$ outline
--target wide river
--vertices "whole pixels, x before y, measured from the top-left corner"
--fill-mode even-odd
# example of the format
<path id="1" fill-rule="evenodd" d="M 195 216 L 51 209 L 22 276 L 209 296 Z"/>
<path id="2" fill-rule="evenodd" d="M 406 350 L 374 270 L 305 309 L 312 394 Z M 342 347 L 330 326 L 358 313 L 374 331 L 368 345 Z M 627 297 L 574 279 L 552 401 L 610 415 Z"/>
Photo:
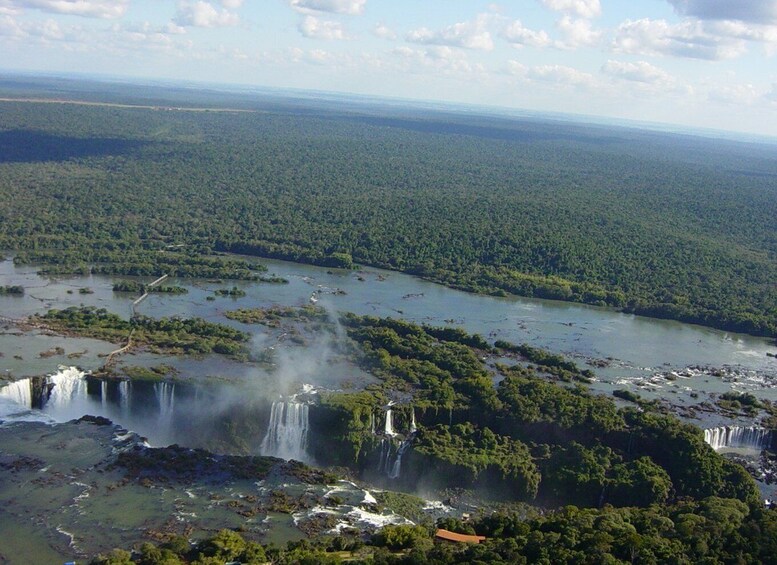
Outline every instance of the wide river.
<path id="1" fill-rule="evenodd" d="M 255 335 L 254 346 L 261 349 L 278 338 L 277 333 L 262 326 L 247 326 L 225 319 L 225 310 L 283 305 L 297 306 L 309 303 L 315 292 L 319 304 L 333 311 L 396 317 L 428 324 L 458 326 L 492 340 L 501 339 L 517 343 L 526 343 L 568 356 L 584 367 L 591 360 L 606 360 L 607 366 L 594 369 L 598 377 L 593 389 L 608 393 L 617 388 L 630 388 L 648 397 L 662 396 L 679 405 L 699 403 L 696 393 L 718 393 L 730 390 L 751 391 L 760 397 L 777 401 L 777 359 L 766 353 L 777 354 L 777 348 L 766 339 L 714 330 L 698 326 L 619 313 L 609 309 L 539 299 L 491 297 L 460 292 L 404 274 L 373 269 L 342 271 L 271 260 L 261 260 L 271 273 L 286 278 L 290 284 L 242 282 L 233 283 L 246 292 L 246 297 L 206 299 L 217 288 L 232 287 L 233 281 L 220 284 L 200 280 L 168 279 L 165 283 L 187 287 L 187 295 L 152 294 L 138 306 L 138 312 L 150 316 L 198 316 L 208 320 L 231 324 Z M 133 295 L 111 292 L 114 281 L 130 277 L 91 276 L 67 277 L 41 277 L 32 266 L 16 267 L 10 259 L 0 263 L 0 285 L 23 285 L 27 293 L 22 297 L 0 296 L 0 316 L 20 318 L 52 308 L 63 308 L 73 305 L 93 305 L 129 317 Z M 103 360 L 99 356 L 116 347 L 98 341 L 15 333 L 11 326 L 0 335 L 0 375 L 17 377 L 54 373 L 59 365 L 75 365 L 87 369 L 98 367 Z M 225 376 L 246 372 L 245 366 L 216 356 L 199 361 L 178 360 L 176 364 L 184 373 Z M 685 379 L 681 372 L 695 366 L 727 369 L 725 377 L 713 376 L 709 370 L 691 371 Z M 306 377 L 305 371 L 315 371 L 315 365 L 300 367 L 295 376 L 302 382 L 316 382 L 315 376 Z M 131 364 L 149 364 L 154 361 L 138 356 Z M 51 349 L 58 344 L 66 350 L 62 355 Z M 673 371 L 681 374 L 681 378 L 663 378 Z M 79 292 L 87 287 L 91 293 Z"/>

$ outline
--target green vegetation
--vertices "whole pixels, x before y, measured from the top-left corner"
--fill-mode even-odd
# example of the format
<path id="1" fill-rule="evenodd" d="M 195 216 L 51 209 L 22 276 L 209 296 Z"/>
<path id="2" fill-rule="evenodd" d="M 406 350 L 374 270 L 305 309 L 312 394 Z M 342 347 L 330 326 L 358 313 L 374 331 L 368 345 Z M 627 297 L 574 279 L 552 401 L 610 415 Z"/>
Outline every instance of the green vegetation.
<path id="1" fill-rule="evenodd" d="M 382 382 L 359 394 L 331 393 L 322 396 L 319 406 L 310 414 L 315 423 L 311 429 L 326 429 L 326 440 L 316 444 L 314 456 L 319 462 L 374 470 L 376 454 L 382 449 L 382 439 L 373 433 L 388 398 L 397 394 L 413 396 L 410 402 L 393 406 L 394 429 L 404 433 L 409 427 L 411 409 L 419 425 L 410 449 L 403 456 L 399 486 L 423 484 L 435 488 L 478 488 L 506 500 L 533 502 L 552 507 L 570 503 L 585 507 L 666 504 L 687 496 L 698 500 L 712 496 L 737 499 L 757 508 L 760 498 L 756 487 L 743 468 L 721 457 L 706 444 L 699 429 L 666 415 L 650 412 L 651 405 L 618 409 L 608 397 L 591 395 L 582 385 L 564 386 L 547 378 L 548 371 L 559 369 L 575 375 L 579 369 L 564 359 L 533 348 L 500 343 L 497 349 L 490 348 L 479 336 L 397 320 L 347 315 L 341 319 L 351 337 L 363 348 L 363 362 Z M 506 351 L 530 357 L 538 366 L 487 364 L 482 353 L 502 355 Z"/>
<path id="2" fill-rule="evenodd" d="M 16 265 L 42 264 L 47 266 L 39 270 L 40 275 L 87 275 L 91 273 L 111 275 L 152 276 L 156 277 L 166 274 L 177 277 L 218 278 L 257 281 L 259 277 L 255 272 L 267 271 L 263 266 L 250 262 L 233 258 L 204 256 L 195 250 L 185 253 L 150 249 L 116 250 L 113 241 L 81 241 L 79 237 L 64 238 L 54 246 L 61 250 L 22 250 L 13 258 Z M 131 281 L 121 281 L 121 288 L 129 288 L 133 286 Z M 78 245 L 87 245 L 86 249 L 81 249 Z"/>
<path id="3" fill-rule="evenodd" d="M 178 295 L 183 294 L 187 294 L 188 290 L 183 287 L 175 285 L 160 285 L 147 288 L 148 292 L 155 293 L 161 293 Z"/>
<path id="4" fill-rule="evenodd" d="M 114 284 L 112 288 L 114 292 L 122 292 L 135 293 L 142 294 L 146 288 L 144 284 L 137 281 L 122 280 Z"/>
<path id="5" fill-rule="evenodd" d="M 20 296 L 24 295 L 24 287 L 19 285 L 5 285 L 0 287 L 0 296 L 5 295 L 11 295 Z"/>
<path id="6" fill-rule="evenodd" d="M 543 516 L 526 519 L 516 514 L 503 513 L 486 515 L 468 523 L 450 519 L 441 519 L 438 526 L 462 533 L 484 535 L 487 541 L 479 544 L 454 544 L 432 540 L 434 529 L 409 525 L 386 526 L 370 538 L 366 545 L 357 539 L 335 536 L 312 543 L 307 541 L 290 543 L 283 549 L 245 540 L 235 532 L 223 530 L 211 538 L 192 545 L 185 538 L 172 537 L 158 547 L 143 543 L 135 561 L 131 560 L 129 552 L 117 549 L 92 561 L 94 565 L 209 563 L 223 563 L 230 559 L 245 563 L 334 563 L 412 565 L 420 563 L 453 564 L 606 563 L 610 564 L 663 563 L 772 563 L 777 549 L 777 510 L 752 510 L 738 500 L 710 497 L 699 501 L 684 501 L 671 505 L 646 508 L 621 508 L 581 509 L 569 506 Z"/>
<path id="7" fill-rule="evenodd" d="M 156 350 L 174 353 L 204 354 L 209 353 L 218 353 L 238 357 L 244 357 L 246 352 L 243 344 L 250 338 L 247 334 L 220 324 L 208 322 L 198 318 L 188 319 L 167 318 L 155 319 L 137 315 L 128 321 L 106 310 L 93 307 L 71 307 L 64 310 L 49 310 L 45 315 L 36 317 L 52 329 L 114 342 L 122 342 L 126 340 L 129 333 L 132 332 L 132 343 L 136 345 L 146 345 Z"/>
<path id="8" fill-rule="evenodd" d="M 353 116 L 309 102 L 294 110 L 275 99 L 240 99 L 241 107 L 263 110 L 254 113 L 160 112 L 115 108 L 3 102 L 0 114 L 0 248 L 18 249 L 17 261 L 42 263 L 49 274 L 100 272 L 114 274 L 194 276 L 208 278 L 254 278 L 252 265 L 211 257 L 212 252 L 227 251 L 348 269 L 356 262 L 408 272 L 466 290 L 489 293 L 510 293 L 612 306 L 643 315 L 670 318 L 756 334 L 777 335 L 777 247 L 774 202 L 777 197 L 777 166 L 773 151 L 762 146 L 573 124 L 368 107 Z"/>
<path id="9" fill-rule="evenodd" d="M 324 309 L 309 305 L 307 305 L 299 308 L 291 307 L 278 307 L 249 309 L 241 309 L 225 312 L 227 318 L 248 324 L 260 324 L 272 327 L 278 327 L 283 319 L 298 321 L 306 323 L 314 321 L 327 321 L 328 315 Z"/>
<path id="10" fill-rule="evenodd" d="M 234 285 L 231 289 L 218 289 L 213 293 L 217 296 L 238 298 L 246 296 L 246 292 Z"/>

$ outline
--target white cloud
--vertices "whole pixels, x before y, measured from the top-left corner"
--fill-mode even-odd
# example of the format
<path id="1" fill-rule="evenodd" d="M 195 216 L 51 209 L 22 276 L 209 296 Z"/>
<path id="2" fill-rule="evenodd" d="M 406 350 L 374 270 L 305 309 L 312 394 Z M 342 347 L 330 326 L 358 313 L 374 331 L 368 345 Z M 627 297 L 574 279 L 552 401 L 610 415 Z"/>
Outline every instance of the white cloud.
<path id="1" fill-rule="evenodd" d="M 383 39 L 394 40 L 397 36 L 395 32 L 389 27 L 382 23 L 377 23 L 373 29 L 373 34 L 378 37 Z"/>
<path id="2" fill-rule="evenodd" d="M 777 84 L 772 84 L 770 90 L 765 94 L 765 98 L 769 101 L 776 103 L 777 103 Z"/>
<path id="3" fill-rule="evenodd" d="M 514 60 L 508 60 L 506 67 L 506 72 L 511 75 L 522 77 L 526 75 L 528 71 L 528 67 L 518 61 Z"/>
<path id="4" fill-rule="evenodd" d="M 221 4 L 226 8 L 231 9 L 236 9 L 241 7 L 243 3 L 243 0 L 220 0 Z"/>
<path id="5" fill-rule="evenodd" d="M 343 14 L 358 15 L 363 13 L 367 0 L 289 0 L 290 5 L 296 10 L 304 13 L 319 12 L 323 12 Z"/>
<path id="6" fill-rule="evenodd" d="M 26 34 L 21 25 L 16 19 L 10 16 L 0 15 L 0 36 L 15 38 L 20 38 L 26 35 Z"/>
<path id="7" fill-rule="evenodd" d="M 339 22 L 331 21 L 321 20 L 313 16 L 306 16 L 299 25 L 298 30 L 307 38 L 327 40 L 340 40 L 347 39 L 347 35 L 343 27 Z"/>
<path id="8" fill-rule="evenodd" d="M 599 0 L 541 0 L 541 3 L 547 8 L 554 11 L 570 14 L 583 18 L 591 19 L 597 17 L 601 14 L 601 8 Z"/>
<path id="9" fill-rule="evenodd" d="M 762 24 L 777 23 L 777 0 L 668 0 L 678 14 L 706 20 L 737 20 Z"/>
<path id="10" fill-rule="evenodd" d="M 661 55 L 710 60 L 720 60 L 734 58 L 746 52 L 746 44 L 742 39 L 711 34 L 706 31 L 701 22 L 685 21 L 678 24 L 670 24 L 664 20 L 641 19 L 636 21 L 627 20 L 616 29 L 613 48 L 616 52 L 655 55 Z"/>
<path id="11" fill-rule="evenodd" d="M 573 19 L 568 16 L 564 16 L 556 25 L 565 37 L 564 46 L 568 48 L 574 48 L 584 46 L 595 46 L 599 44 L 602 38 L 602 31 L 597 31 L 592 29 L 590 21 L 585 19 Z"/>
<path id="12" fill-rule="evenodd" d="M 502 33 L 502 37 L 516 46 L 546 47 L 554 44 L 549 36 L 544 30 L 536 31 L 525 27 L 520 20 L 515 20 L 504 29 Z"/>
<path id="13" fill-rule="evenodd" d="M 415 73 L 420 72 L 427 73 L 430 69 L 446 75 L 464 75 L 471 79 L 477 73 L 483 73 L 481 65 L 474 65 L 470 63 L 465 53 L 460 50 L 446 46 L 432 46 L 425 49 L 415 49 L 405 46 L 392 49 L 391 53 L 395 60 L 395 67 L 401 71 Z"/>
<path id="14" fill-rule="evenodd" d="M 193 2 L 187 1 L 179 2 L 178 11 L 175 18 L 175 23 L 181 26 L 188 26 L 209 28 L 233 26 L 239 24 L 239 17 L 235 14 L 225 9 L 220 10 L 208 2 L 201 0 Z"/>
<path id="15" fill-rule="evenodd" d="M 634 63 L 609 60 L 602 66 L 602 72 L 608 75 L 619 79 L 644 83 L 655 85 L 665 85 L 672 82 L 672 77 L 662 69 L 644 61 Z"/>
<path id="16" fill-rule="evenodd" d="M 526 76 L 530 79 L 565 85 L 584 86 L 593 86 L 595 79 L 591 74 L 580 71 L 571 67 L 560 65 L 544 65 L 534 67 L 529 69 Z"/>
<path id="17" fill-rule="evenodd" d="M 409 32 L 406 36 L 407 41 L 421 44 L 445 46 L 489 51 L 495 47 L 490 33 L 486 28 L 489 16 L 481 13 L 474 21 L 457 23 L 435 32 L 425 28 L 420 28 Z"/>
<path id="18" fill-rule="evenodd" d="M 712 101 L 728 105 L 735 105 L 737 106 L 754 104 L 760 100 L 762 95 L 754 85 L 750 84 L 736 84 L 732 85 L 723 85 L 715 87 L 708 92 L 708 98 Z"/>
<path id="19" fill-rule="evenodd" d="M 124 15 L 129 5 L 129 0 L 10 0 L 10 9 L 17 8 L 31 8 L 53 13 L 65 14 L 85 17 L 104 18 L 118 18 Z"/>

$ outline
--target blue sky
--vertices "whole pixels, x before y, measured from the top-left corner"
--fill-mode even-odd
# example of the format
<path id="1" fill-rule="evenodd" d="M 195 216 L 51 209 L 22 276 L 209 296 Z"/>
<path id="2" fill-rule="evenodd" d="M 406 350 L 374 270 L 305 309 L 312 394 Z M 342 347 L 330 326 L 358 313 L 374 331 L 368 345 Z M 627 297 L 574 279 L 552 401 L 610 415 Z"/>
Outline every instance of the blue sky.
<path id="1" fill-rule="evenodd" d="M 777 135 L 777 0 L 516 0 L 497 2 L 470 0 L 0 0 L 0 68 L 9 71 L 71 72 L 325 90 L 602 116 Z"/>

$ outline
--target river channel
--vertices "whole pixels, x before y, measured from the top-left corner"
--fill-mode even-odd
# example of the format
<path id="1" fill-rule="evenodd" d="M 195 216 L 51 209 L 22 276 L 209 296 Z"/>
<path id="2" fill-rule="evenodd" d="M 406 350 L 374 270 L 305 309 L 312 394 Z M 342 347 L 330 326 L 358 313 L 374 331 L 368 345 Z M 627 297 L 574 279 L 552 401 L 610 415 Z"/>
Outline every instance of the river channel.
<path id="1" fill-rule="evenodd" d="M 720 331 L 682 323 L 638 317 L 603 308 L 552 301 L 514 297 L 501 298 L 464 293 L 408 275 L 374 269 L 342 271 L 271 260 L 260 260 L 270 273 L 287 279 L 288 285 L 256 282 L 219 283 L 188 279 L 168 279 L 165 284 L 180 285 L 189 291 L 184 295 L 152 294 L 137 307 L 139 313 L 149 316 L 195 316 L 234 326 L 253 334 L 252 348 L 257 352 L 270 351 L 282 357 L 283 375 L 268 372 L 257 363 L 238 363 L 216 355 L 202 359 L 164 357 L 148 354 L 122 356 L 121 362 L 130 365 L 172 364 L 183 378 L 205 378 L 252 383 L 254 387 L 272 388 L 280 379 L 288 383 L 310 383 L 335 388 L 368 382 L 370 377 L 338 357 L 328 345 L 328 338 L 307 340 L 305 347 L 290 346 L 281 330 L 229 321 L 223 314 L 230 309 L 301 305 L 314 301 L 331 311 L 401 318 L 420 323 L 458 326 L 492 340 L 501 339 L 517 343 L 526 343 L 568 356 L 582 366 L 596 362 L 597 381 L 590 386 L 596 391 L 609 394 L 616 389 L 631 389 L 648 398 L 667 398 L 677 406 L 698 404 L 700 395 L 717 394 L 731 390 L 748 391 L 763 399 L 777 400 L 777 360 L 766 353 L 777 354 L 777 348 L 766 339 Z M 15 266 L 9 258 L 0 264 L 0 284 L 25 286 L 25 296 L 0 296 L 0 316 L 17 319 L 54 308 L 91 304 L 128 318 L 135 296 L 111 291 L 115 281 L 132 277 L 90 276 L 62 277 L 39 276 L 35 266 Z M 8 380 L 55 373 L 64 365 L 88 370 L 98 368 L 114 345 L 94 340 L 48 336 L 35 332 L 21 332 L 8 325 L 0 336 L 0 376 Z M 211 299 L 214 290 L 234 285 L 245 291 L 245 297 Z M 699 425 L 717 425 L 714 419 Z M 115 411 L 107 415 L 122 419 Z"/>

